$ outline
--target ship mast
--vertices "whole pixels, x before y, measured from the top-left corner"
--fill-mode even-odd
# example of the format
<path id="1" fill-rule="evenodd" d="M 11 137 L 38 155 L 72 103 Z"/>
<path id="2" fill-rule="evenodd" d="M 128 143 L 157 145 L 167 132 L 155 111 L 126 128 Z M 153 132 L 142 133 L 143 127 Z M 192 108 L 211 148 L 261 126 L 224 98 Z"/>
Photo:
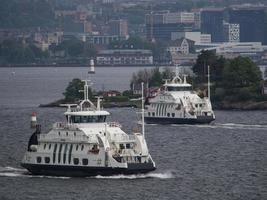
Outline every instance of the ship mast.
<path id="1" fill-rule="evenodd" d="M 210 101 L 210 67 L 208 64 L 208 98 Z"/>
<path id="2" fill-rule="evenodd" d="M 144 82 L 141 83 L 142 97 L 142 130 L 143 138 L 145 138 L 145 133 L 144 118 Z"/>

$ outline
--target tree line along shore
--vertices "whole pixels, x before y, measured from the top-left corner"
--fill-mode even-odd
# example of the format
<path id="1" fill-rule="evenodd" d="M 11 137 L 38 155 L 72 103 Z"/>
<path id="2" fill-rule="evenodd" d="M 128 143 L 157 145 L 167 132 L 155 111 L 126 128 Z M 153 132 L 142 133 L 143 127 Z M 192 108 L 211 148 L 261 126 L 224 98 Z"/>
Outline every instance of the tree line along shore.
<path id="1" fill-rule="evenodd" d="M 239 57 L 232 59 L 226 59 L 223 57 L 218 57 L 213 51 L 203 51 L 198 57 L 196 64 L 193 67 L 194 74 L 188 77 L 189 82 L 193 85 L 194 90 L 203 96 L 207 96 L 207 66 L 210 66 L 211 95 L 211 99 L 214 109 L 233 110 L 260 110 L 267 109 L 267 96 L 264 92 L 264 81 L 261 72 L 255 63 L 252 62 L 249 58 L 243 57 Z M 173 71 L 167 67 L 163 70 L 156 68 L 144 69 L 133 74 L 129 84 L 130 89 L 121 93 L 111 96 L 105 96 L 105 91 L 94 91 L 90 90 L 90 97 L 97 96 L 103 96 L 103 107 L 140 107 L 140 101 L 132 101 L 130 100 L 140 98 L 140 95 L 135 93 L 133 90 L 133 85 L 138 86 L 143 82 L 151 88 L 160 88 L 164 82 L 165 79 L 171 79 L 174 75 Z M 64 99 L 42 106 L 57 106 L 62 103 L 70 103 L 77 102 L 82 98 L 82 94 L 77 92 L 83 88 L 83 82 L 79 79 L 73 79 L 67 87 L 64 93 Z"/>

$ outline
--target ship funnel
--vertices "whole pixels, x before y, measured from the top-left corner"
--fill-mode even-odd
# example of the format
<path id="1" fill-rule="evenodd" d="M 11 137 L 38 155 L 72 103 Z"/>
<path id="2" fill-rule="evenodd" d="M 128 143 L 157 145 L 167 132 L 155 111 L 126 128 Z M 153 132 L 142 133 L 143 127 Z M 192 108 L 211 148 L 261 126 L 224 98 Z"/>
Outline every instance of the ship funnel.
<path id="1" fill-rule="evenodd" d="M 37 122 L 37 116 L 35 112 L 33 112 L 31 116 L 31 120 L 30 127 L 32 128 L 36 128 Z"/>

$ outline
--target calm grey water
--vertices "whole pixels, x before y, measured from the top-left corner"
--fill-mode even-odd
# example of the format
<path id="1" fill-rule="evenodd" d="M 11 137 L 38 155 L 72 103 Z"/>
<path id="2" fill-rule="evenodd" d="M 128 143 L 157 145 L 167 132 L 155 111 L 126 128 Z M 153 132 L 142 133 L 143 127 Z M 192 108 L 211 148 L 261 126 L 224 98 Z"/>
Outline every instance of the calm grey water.
<path id="1" fill-rule="evenodd" d="M 267 111 L 240 112 L 236 111 L 216 111 L 216 122 L 210 125 L 174 125 L 170 126 L 156 125 L 146 126 L 146 136 L 150 151 L 158 167 L 156 171 L 148 175 L 81 178 L 34 176 L 28 175 L 26 171 L 21 168 L 19 164 L 26 148 L 28 140 L 32 132 L 29 128 L 30 115 L 33 111 L 37 112 L 39 121 L 42 125 L 43 129 L 48 130 L 52 122 L 64 120 L 63 113 L 65 109 L 57 108 L 38 108 L 38 104 L 52 101 L 61 97 L 66 84 L 74 77 L 85 78 L 87 68 L 15 68 L 11 69 L 5 68 L 0 68 L 0 199 L 98 199 L 230 199 L 267 199 Z M 93 79 L 95 89 L 103 88 L 123 90 L 128 89 L 129 81 L 132 73 L 139 68 L 100 68 Z M 129 131 L 136 127 L 137 118 L 135 109 L 126 108 L 122 109 L 110 109 L 112 119 L 120 122 L 123 126 L 124 130 Z"/>

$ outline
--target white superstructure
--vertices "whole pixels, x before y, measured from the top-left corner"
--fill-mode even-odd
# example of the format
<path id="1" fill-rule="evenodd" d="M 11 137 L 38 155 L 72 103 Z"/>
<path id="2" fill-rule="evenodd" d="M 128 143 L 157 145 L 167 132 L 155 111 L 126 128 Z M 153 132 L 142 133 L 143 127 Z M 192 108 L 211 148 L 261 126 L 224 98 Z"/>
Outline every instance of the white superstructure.
<path id="1" fill-rule="evenodd" d="M 124 174 L 145 173 L 155 169 L 155 165 L 149 153 L 144 134 L 137 132 L 129 135 L 122 130 L 120 124 L 113 122 L 106 122 L 106 118 L 110 113 L 101 109 L 99 97 L 96 106 L 88 99 L 88 84 L 85 80 L 84 91 L 84 99 L 79 105 L 71 104 L 67 104 L 67 111 L 64 113 L 66 117 L 66 122 L 58 122 L 54 123 L 52 129 L 46 134 L 41 133 L 39 126 L 31 137 L 28 145 L 28 149 L 23 158 L 21 165 L 34 174 L 39 174 L 71 176 L 111 175 L 112 174 Z"/>
<path id="2" fill-rule="evenodd" d="M 196 92 L 192 90 L 192 85 L 186 82 L 186 76 L 183 77 L 183 80 L 176 72 L 176 76 L 170 81 L 166 80 L 163 91 L 161 91 L 153 98 L 149 100 L 149 105 L 146 105 L 145 119 L 146 123 L 158 123 L 165 124 L 188 123 L 192 124 L 197 123 L 208 123 L 214 120 L 215 118 L 214 112 L 213 112 L 209 96 L 207 97 L 200 97 Z"/>

